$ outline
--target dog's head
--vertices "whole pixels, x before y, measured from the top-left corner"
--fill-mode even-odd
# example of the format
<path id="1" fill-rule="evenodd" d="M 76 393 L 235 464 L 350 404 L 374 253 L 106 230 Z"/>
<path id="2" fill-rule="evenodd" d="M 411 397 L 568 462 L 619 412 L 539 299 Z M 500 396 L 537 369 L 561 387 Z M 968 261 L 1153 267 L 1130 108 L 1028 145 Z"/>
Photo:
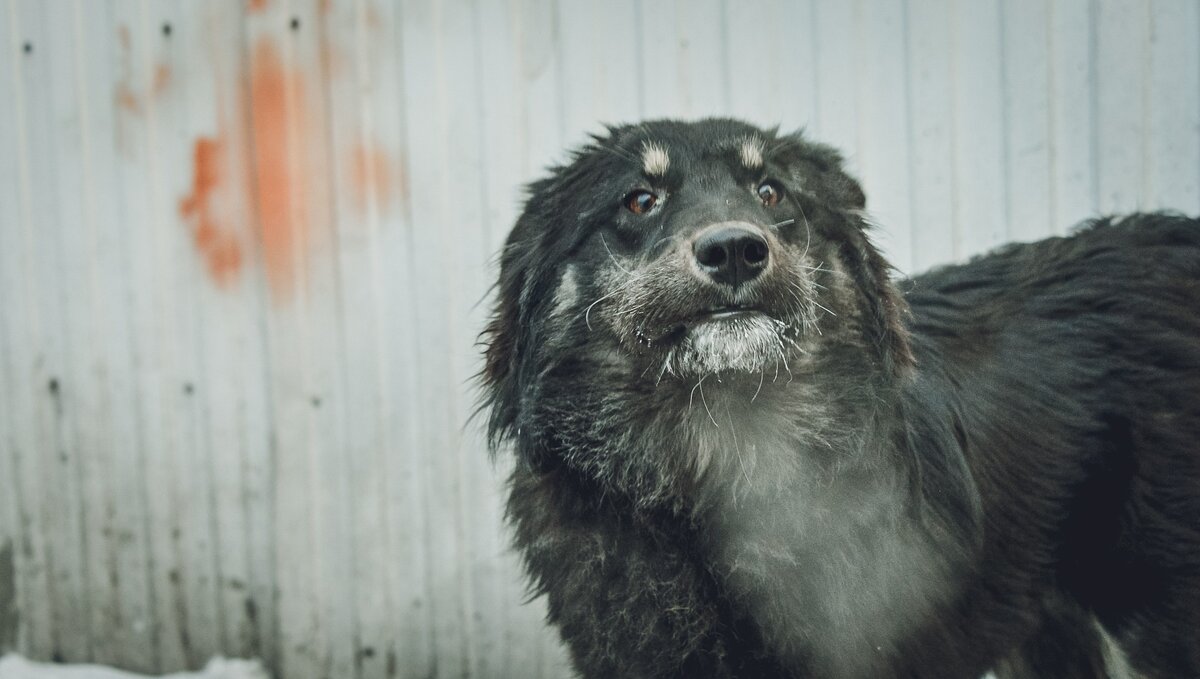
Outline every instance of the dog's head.
<path id="1" fill-rule="evenodd" d="M 912 361 L 901 319 L 902 302 L 888 276 L 889 267 L 868 241 L 863 213 L 865 198 L 859 186 L 843 169 L 840 154 L 797 133 L 784 135 L 732 120 L 706 120 L 692 123 L 661 121 L 615 127 L 574 153 L 569 162 L 530 186 L 529 199 L 503 250 L 496 311 L 484 335 L 492 437 L 501 439 L 515 430 L 523 403 L 538 396 L 539 382 L 551 372 L 573 372 L 583 389 L 595 371 L 621 376 L 623 389 L 669 389 L 714 374 L 725 384 L 798 370 L 840 350 L 880 376 L 900 374 Z"/>

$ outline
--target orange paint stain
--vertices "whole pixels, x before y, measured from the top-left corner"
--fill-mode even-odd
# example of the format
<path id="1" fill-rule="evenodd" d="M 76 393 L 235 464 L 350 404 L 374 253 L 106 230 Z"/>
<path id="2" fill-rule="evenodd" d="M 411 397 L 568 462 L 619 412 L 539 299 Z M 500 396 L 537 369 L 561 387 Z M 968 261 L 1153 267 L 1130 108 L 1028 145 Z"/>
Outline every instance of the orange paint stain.
<path id="1" fill-rule="evenodd" d="M 260 12 L 266 9 L 270 4 L 270 0 L 249 0 L 248 5 L 249 12 Z"/>
<path id="2" fill-rule="evenodd" d="M 308 166 L 304 143 L 311 137 L 303 107 L 304 83 L 301 74 L 285 69 L 275 44 L 264 39 L 257 44 L 252 57 L 250 85 L 251 130 L 253 138 L 253 175 L 263 260 L 268 282 L 276 299 L 286 299 L 297 282 L 298 267 L 306 253 L 309 234 L 309 223 L 306 205 Z"/>
<path id="3" fill-rule="evenodd" d="M 393 204 L 397 196 L 404 197 L 407 191 L 402 171 L 398 173 L 396 165 L 388 154 L 380 149 L 364 145 L 359 145 L 352 149 L 349 160 L 349 172 L 355 207 L 361 212 L 367 212 L 373 201 L 381 212 L 387 211 Z"/>
<path id="4" fill-rule="evenodd" d="M 117 84 L 114 96 L 118 108 L 127 113 L 140 116 L 142 113 L 142 106 L 140 98 L 133 91 L 127 83 L 122 82 Z"/>
<path id="5" fill-rule="evenodd" d="M 378 9 L 375 5 L 368 5 L 366 9 L 366 22 L 369 28 L 377 32 L 383 24 Z"/>
<path id="6" fill-rule="evenodd" d="M 153 96 L 159 96 L 169 87 L 171 80 L 171 68 L 164 64 L 158 64 L 155 69 L 150 91 Z"/>
<path id="7" fill-rule="evenodd" d="M 121 49 L 121 76 L 114 89 L 114 100 L 119 110 L 136 115 L 141 115 L 141 100 L 134 91 L 130 83 L 131 61 L 130 51 L 131 47 L 131 36 L 127 26 L 122 25 L 117 28 L 118 39 Z"/>
<path id="8" fill-rule="evenodd" d="M 218 96 L 218 134 L 196 138 L 192 166 L 193 177 L 190 193 L 179 201 L 179 213 L 190 224 L 192 245 L 204 261 L 210 278 L 220 286 L 228 287 L 246 266 L 262 266 L 272 303 L 285 304 L 305 282 L 311 254 L 322 241 L 320 231 L 314 236 L 310 216 L 315 210 L 324 216 L 329 200 L 320 179 L 324 174 L 323 130 L 318 123 L 321 113 L 319 103 L 306 98 L 306 75 L 285 61 L 275 42 L 263 36 L 254 44 L 241 83 L 226 83 L 218 92 L 233 91 L 227 107 Z"/>
<path id="9" fill-rule="evenodd" d="M 145 88 L 134 86 L 133 75 L 130 31 L 123 25 L 118 28 L 118 39 L 121 46 L 121 76 L 114 89 L 114 101 L 119 111 L 139 117 L 143 115 L 147 101 L 162 95 L 170 85 L 171 77 L 171 67 L 161 63 L 156 65 L 151 83 Z"/>
<path id="10" fill-rule="evenodd" d="M 215 196 L 223 184 L 222 165 L 224 158 L 224 145 L 220 140 L 204 137 L 195 142 L 193 153 L 193 179 L 191 192 L 179 202 L 179 214 L 192 224 L 193 245 L 205 261 L 209 275 L 219 285 L 226 286 L 234 282 L 241 270 L 243 261 L 241 244 L 235 232 L 222 227 L 216 216 Z"/>

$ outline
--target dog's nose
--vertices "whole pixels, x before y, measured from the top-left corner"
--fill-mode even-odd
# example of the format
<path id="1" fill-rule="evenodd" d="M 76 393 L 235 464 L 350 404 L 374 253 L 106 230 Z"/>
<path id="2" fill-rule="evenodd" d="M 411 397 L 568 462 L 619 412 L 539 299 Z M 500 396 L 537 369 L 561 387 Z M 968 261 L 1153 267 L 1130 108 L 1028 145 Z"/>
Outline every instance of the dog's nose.
<path id="1" fill-rule="evenodd" d="M 769 255 L 769 247 L 765 238 L 751 229 L 739 226 L 719 227 L 702 234 L 693 245 L 694 256 L 699 266 L 714 281 L 735 286 L 753 279 L 767 266 Z"/>

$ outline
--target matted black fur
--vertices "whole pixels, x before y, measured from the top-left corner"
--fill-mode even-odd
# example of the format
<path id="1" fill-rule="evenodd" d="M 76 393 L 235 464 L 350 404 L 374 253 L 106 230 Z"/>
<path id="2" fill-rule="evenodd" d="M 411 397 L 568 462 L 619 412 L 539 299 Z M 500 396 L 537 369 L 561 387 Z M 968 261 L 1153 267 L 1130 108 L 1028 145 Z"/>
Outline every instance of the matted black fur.
<path id="1" fill-rule="evenodd" d="M 830 147 L 730 120 L 614 126 L 535 184 L 503 253 L 495 315 L 484 334 L 486 404 L 493 444 L 512 446 L 518 461 L 510 481 L 508 515 L 535 592 L 548 595 L 549 614 L 585 677 L 977 678 L 990 668 L 1005 677 L 1200 677 L 1200 220 L 1165 214 L 1143 214 L 1086 223 L 1069 237 L 1019 245 L 898 283 L 869 240 L 862 192 Z"/>

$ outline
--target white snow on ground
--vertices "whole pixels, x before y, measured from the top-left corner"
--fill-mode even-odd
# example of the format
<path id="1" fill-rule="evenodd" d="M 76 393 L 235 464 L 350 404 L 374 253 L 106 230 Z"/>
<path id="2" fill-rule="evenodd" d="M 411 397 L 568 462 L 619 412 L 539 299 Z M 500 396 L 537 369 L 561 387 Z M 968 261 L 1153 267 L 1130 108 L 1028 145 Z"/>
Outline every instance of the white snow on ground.
<path id="1" fill-rule="evenodd" d="M 32 662 L 19 655 L 11 654 L 0 658 L 0 679 L 150 679 L 148 675 L 136 674 L 95 665 L 69 665 Z M 203 671 L 161 675 L 160 679 L 270 679 L 270 675 L 264 670 L 259 662 L 216 657 L 209 662 Z"/>

